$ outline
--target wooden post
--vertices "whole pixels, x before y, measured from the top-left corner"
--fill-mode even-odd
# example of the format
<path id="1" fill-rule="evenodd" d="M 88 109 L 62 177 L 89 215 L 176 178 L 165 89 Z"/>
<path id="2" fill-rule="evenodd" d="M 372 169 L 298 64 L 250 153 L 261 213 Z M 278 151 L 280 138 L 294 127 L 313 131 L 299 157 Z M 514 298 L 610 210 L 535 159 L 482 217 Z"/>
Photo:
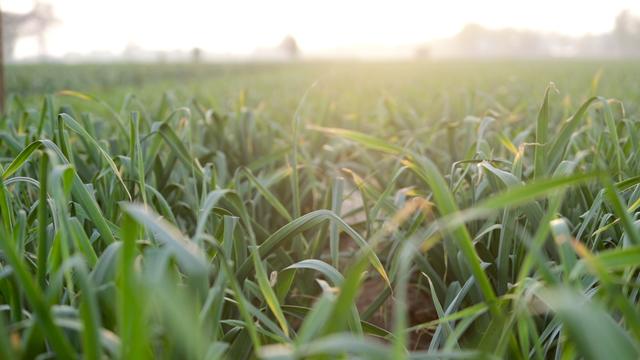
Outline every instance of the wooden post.
<path id="1" fill-rule="evenodd" d="M 0 116 L 4 114 L 5 96 L 5 91 L 4 70 L 4 56 L 3 52 L 4 50 L 3 31 L 2 10 L 0 7 Z"/>

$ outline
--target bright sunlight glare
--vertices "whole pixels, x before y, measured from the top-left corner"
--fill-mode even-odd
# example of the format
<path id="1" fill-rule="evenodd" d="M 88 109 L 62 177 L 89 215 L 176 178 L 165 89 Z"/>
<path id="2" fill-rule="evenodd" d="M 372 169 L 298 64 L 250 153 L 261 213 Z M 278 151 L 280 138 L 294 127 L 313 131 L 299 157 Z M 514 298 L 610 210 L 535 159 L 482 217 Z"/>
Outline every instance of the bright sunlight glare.
<path id="1" fill-rule="evenodd" d="M 637 12 L 640 8 L 638 0 L 609 0 L 606 6 L 597 5 L 593 0 L 577 0 L 557 1 L 552 0 L 522 1 L 488 0 L 484 1 L 464 0 L 437 1 L 397 0 L 342 0 L 310 1 L 280 0 L 273 1 L 247 0 L 230 1 L 176 0 L 42 0 L 51 4 L 58 23 L 47 32 L 47 55 L 60 56 L 71 53 L 120 52 L 128 46 L 136 45 L 148 49 L 170 51 L 198 47 L 210 52 L 222 54 L 249 54 L 258 48 L 273 46 L 288 34 L 293 35 L 307 55 L 327 55 L 352 51 L 368 46 L 389 47 L 418 44 L 456 34 L 466 23 L 476 23 L 491 29 L 507 27 L 552 32 L 575 36 L 610 31 L 615 17 L 621 10 L 627 9 Z M 23 38 L 16 46 L 16 58 L 32 56 L 38 52 L 36 39 Z M 27 11 L 32 5 L 29 0 L 0 0 L 3 10 L 16 12 Z"/>

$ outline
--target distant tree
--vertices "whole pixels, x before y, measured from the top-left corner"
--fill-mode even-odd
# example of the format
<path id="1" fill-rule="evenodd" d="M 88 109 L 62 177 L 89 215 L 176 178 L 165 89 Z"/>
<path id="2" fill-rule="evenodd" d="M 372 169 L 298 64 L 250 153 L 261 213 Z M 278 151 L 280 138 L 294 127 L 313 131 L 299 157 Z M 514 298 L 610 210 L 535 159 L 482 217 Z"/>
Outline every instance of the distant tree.
<path id="1" fill-rule="evenodd" d="M 613 35 L 618 48 L 619 55 L 625 56 L 632 55 L 636 55 L 640 54 L 640 18 L 636 17 L 628 10 L 624 10 L 616 17 Z"/>
<path id="2" fill-rule="evenodd" d="M 422 59 L 422 60 L 426 59 L 430 59 L 432 54 L 431 51 L 431 47 L 427 45 L 421 45 L 416 48 L 414 52 L 414 57 L 417 59 Z"/>
<path id="3" fill-rule="evenodd" d="M 196 47 L 191 50 L 191 59 L 192 63 L 200 63 L 202 58 L 202 51 L 200 48 Z"/>
<path id="4" fill-rule="evenodd" d="M 12 59 L 16 43 L 19 37 L 26 36 L 36 36 L 38 41 L 40 54 L 43 55 L 46 53 L 46 40 L 45 35 L 48 28 L 57 21 L 53 14 L 53 7 L 49 4 L 44 4 L 37 2 L 31 11 L 23 14 L 19 14 L 6 12 L 1 13 L 3 17 L 2 42 L 4 55 L 6 59 Z"/>
<path id="5" fill-rule="evenodd" d="M 130 60 L 134 60 L 139 59 L 140 55 L 143 51 L 142 47 L 135 42 L 133 41 L 129 41 L 126 45 L 122 52 L 122 55 L 124 59 Z"/>
<path id="6" fill-rule="evenodd" d="M 290 35 L 287 35 L 283 40 L 278 47 L 287 57 L 291 59 L 298 58 L 300 55 L 300 50 L 296 40 Z"/>
<path id="7" fill-rule="evenodd" d="M 163 51 L 160 51 L 156 53 L 156 61 L 159 63 L 166 63 L 167 61 L 167 53 Z"/>

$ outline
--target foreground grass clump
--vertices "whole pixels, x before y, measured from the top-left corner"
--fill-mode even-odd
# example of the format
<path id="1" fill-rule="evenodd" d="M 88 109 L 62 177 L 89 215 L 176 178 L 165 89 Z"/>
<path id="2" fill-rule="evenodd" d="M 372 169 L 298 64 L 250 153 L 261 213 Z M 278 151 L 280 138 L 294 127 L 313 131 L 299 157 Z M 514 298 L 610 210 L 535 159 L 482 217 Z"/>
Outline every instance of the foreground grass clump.
<path id="1" fill-rule="evenodd" d="M 278 112 L 264 112 L 264 104 L 251 105 L 245 93 L 223 110 L 207 108 L 195 99 L 181 106 L 167 95 L 152 107 L 129 95 L 116 109 L 89 95 L 68 91 L 45 97 L 37 107 L 14 97 L 1 125 L 0 240 L 0 358 L 153 358 L 208 359 L 339 357 L 437 359 L 460 358 L 637 358 L 640 354 L 640 311 L 638 307 L 640 236 L 635 214 L 640 205 L 640 134 L 636 113 L 626 113 L 622 102 L 593 96 L 573 105 L 552 86 L 543 94 L 516 101 L 511 109 L 496 99 L 470 105 L 466 119 L 447 118 L 465 108 L 446 110 L 442 118 L 425 124 L 420 115 L 387 97 L 377 117 L 369 122 L 353 120 L 351 130 L 337 127 L 336 114 L 329 110 L 319 115 L 304 109 L 319 107 L 312 89 Z M 414 312 L 421 307 L 431 309 L 431 318 L 418 320 Z M 448 100 L 443 96 L 438 104 L 447 109 Z M 366 291 L 373 283 L 379 291 Z"/>

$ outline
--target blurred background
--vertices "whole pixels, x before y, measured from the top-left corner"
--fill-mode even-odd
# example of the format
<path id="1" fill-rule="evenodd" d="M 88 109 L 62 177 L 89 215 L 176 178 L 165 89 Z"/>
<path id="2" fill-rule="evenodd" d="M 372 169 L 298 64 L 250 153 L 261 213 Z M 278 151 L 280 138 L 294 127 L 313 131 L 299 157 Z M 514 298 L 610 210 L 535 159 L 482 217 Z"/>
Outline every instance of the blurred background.
<path id="1" fill-rule="evenodd" d="M 455 0 L 445 2 L 400 0 L 348 1 L 330 0 L 319 2 L 284 0 L 269 1 L 249 0 L 234 1 L 162 0 L 1 0 L 4 57 L 6 62 L 85 62 L 122 61 L 159 62 L 190 61 L 194 62 L 277 61 L 330 59 L 366 59 L 529 58 L 632 58 L 640 56 L 640 0 L 609 0 L 605 6 L 594 1 L 509 1 L 489 0 L 485 1 Z"/>

